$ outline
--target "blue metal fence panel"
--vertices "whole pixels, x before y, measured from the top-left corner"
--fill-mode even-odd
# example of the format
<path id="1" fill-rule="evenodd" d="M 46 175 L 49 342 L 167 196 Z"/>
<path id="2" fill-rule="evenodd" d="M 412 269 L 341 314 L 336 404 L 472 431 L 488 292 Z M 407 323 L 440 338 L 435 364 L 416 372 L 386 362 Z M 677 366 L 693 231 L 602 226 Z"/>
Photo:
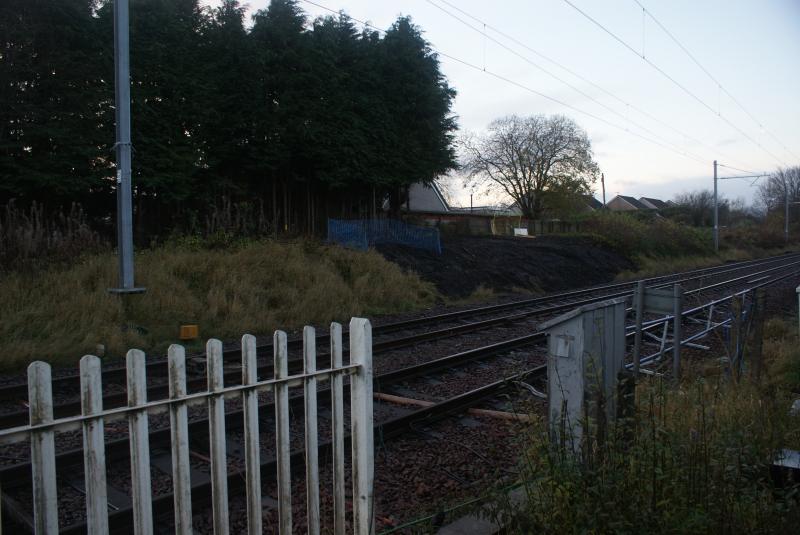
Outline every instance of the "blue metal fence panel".
<path id="1" fill-rule="evenodd" d="M 428 250 L 441 255 L 441 246 L 439 230 L 434 228 L 421 227 L 407 224 L 401 221 L 388 219 L 350 220 L 338 220 L 328 219 L 328 242 L 335 243 L 348 247 L 363 250 L 375 245 L 386 243 L 400 244 Z"/>

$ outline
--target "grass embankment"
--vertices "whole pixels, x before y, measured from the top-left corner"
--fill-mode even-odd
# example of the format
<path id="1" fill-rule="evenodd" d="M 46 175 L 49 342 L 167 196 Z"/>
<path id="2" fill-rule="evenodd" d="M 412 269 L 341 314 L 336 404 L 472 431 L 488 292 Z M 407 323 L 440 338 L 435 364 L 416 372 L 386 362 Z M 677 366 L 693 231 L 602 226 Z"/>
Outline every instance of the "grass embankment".
<path id="1" fill-rule="evenodd" d="M 201 338 L 237 339 L 244 333 L 267 335 L 276 329 L 292 330 L 307 324 L 325 324 L 331 321 L 347 321 L 351 316 L 410 311 L 433 304 L 437 295 L 433 286 L 404 271 L 374 252 L 357 252 L 306 241 L 287 242 L 257 241 L 215 250 L 187 242 L 139 252 L 136 258 L 136 283 L 147 288 L 146 294 L 121 297 L 107 293 L 117 280 L 117 258 L 111 253 L 88 255 L 68 265 L 63 264 L 30 271 L 5 273 L 0 281 L 0 369 L 12 370 L 37 359 L 74 365 L 84 353 L 94 353 L 98 344 L 104 344 L 108 357 L 120 357 L 131 347 L 160 352 L 177 340 L 180 324 L 198 323 Z"/>
<path id="2" fill-rule="evenodd" d="M 637 270 L 620 272 L 616 280 L 627 280 L 635 278 L 648 277 L 713 266 L 724 262 L 750 260 L 783 253 L 788 250 L 796 250 L 796 247 L 780 247 L 773 239 L 761 242 L 752 240 L 750 235 L 744 232 L 730 233 L 727 240 L 723 235 L 720 252 L 713 251 L 713 235 L 711 229 L 693 227 L 664 218 L 651 217 L 647 219 L 626 213 L 598 212 L 586 217 L 582 222 L 583 227 L 591 230 L 591 235 L 596 239 L 630 258 L 637 266 Z"/>
<path id="3" fill-rule="evenodd" d="M 800 449 L 800 417 L 789 415 L 789 407 L 800 391 L 800 351 L 795 322 L 772 320 L 766 324 L 764 349 L 766 373 L 758 382 L 747 376 L 736 382 L 705 364 L 701 378 L 689 370 L 684 381 L 677 387 L 661 379 L 642 380 L 638 387 L 632 435 L 625 435 L 620 424 L 603 445 L 594 447 L 586 463 L 577 463 L 564 450 L 550 445 L 545 419 L 540 419 L 525 437 L 523 488 L 527 496 L 526 505 L 517 508 L 506 504 L 495 511 L 512 533 L 795 533 L 800 519 L 797 485 L 778 489 L 770 476 L 770 463 L 782 448 Z"/>

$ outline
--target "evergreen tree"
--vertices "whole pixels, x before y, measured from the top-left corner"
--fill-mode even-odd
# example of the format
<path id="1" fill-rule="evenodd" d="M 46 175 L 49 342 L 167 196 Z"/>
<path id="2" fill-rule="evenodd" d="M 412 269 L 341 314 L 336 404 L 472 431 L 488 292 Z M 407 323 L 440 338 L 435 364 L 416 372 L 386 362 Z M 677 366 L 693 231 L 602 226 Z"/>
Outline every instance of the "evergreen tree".
<path id="1" fill-rule="evenodd" d="M 87 202 L 90 196 L 104 187 L 97 169 L 113 141 L 104 145 L 96 127 L 99 77 L 95 70 L 95 35 L 92 16 L 94 4 L 91 0 L 63 0 L 56 2 L 41 0 L 4 0 L 0 5 L 0 89 L 0 200 L 15 197 L 53 204 L 78 199 Z"/>

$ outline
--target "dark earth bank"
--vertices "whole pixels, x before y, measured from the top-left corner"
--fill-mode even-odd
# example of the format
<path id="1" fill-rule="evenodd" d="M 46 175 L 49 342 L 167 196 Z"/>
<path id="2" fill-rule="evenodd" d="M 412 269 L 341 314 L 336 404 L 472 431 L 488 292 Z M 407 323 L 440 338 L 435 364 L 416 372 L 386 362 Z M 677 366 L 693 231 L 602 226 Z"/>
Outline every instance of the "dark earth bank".
<path id="1" fill-rule="evenodd" d="M 434 283 L 440 292 L 447 297 L 458 298 L 469 296 L 480 286 L 500 292 L 541 291 L 548 292 L 604 283 L 613 280 L 617 273 L 636 268 L 631 260 L 590 238 L 558 236 L 516 237 L 461 236 L 442 238 L 442 255 L 428 251 L 396 244 L 383 244 L 375 247 L 384 257 L 408 270 L 417 272 L 423 279 Z"/>

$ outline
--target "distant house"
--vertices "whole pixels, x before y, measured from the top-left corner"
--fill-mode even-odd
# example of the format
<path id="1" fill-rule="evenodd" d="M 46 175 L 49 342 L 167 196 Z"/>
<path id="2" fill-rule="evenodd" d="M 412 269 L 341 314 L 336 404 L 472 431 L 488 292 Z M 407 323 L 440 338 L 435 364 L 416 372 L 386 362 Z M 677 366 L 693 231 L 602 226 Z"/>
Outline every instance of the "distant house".
<path id="1" fill-rule="evenodd" d="M 621 195 L 618 195 L 606 204 L 610 211 L 625 211 L 648 210 L 652 209 L 634 197 Z"/>
<path id="2" fill-rule="evenodd" d="M 410 185 L 408 192 L 408 197 L 405 208 L 409 212 L 418 212 L 430 214 L 446 214 L 451 211 L 450 207 L 439 189 L 435 183 L 427 186 L 420 182 Z"/>
<path id="3" fill-rule="evenodd" d="M 638 200 L 649 209 L 661 210 L 669 207 L 668 203 L 659 199 L 653 198 L 642 197 Z"/>
<path id="4" fill-rule="evenodd" d="M 599 210 L 603 208 L 603 203 L 591 195 L 584 196 L 586 206 L 590 211 L 594 211 Z"/>

